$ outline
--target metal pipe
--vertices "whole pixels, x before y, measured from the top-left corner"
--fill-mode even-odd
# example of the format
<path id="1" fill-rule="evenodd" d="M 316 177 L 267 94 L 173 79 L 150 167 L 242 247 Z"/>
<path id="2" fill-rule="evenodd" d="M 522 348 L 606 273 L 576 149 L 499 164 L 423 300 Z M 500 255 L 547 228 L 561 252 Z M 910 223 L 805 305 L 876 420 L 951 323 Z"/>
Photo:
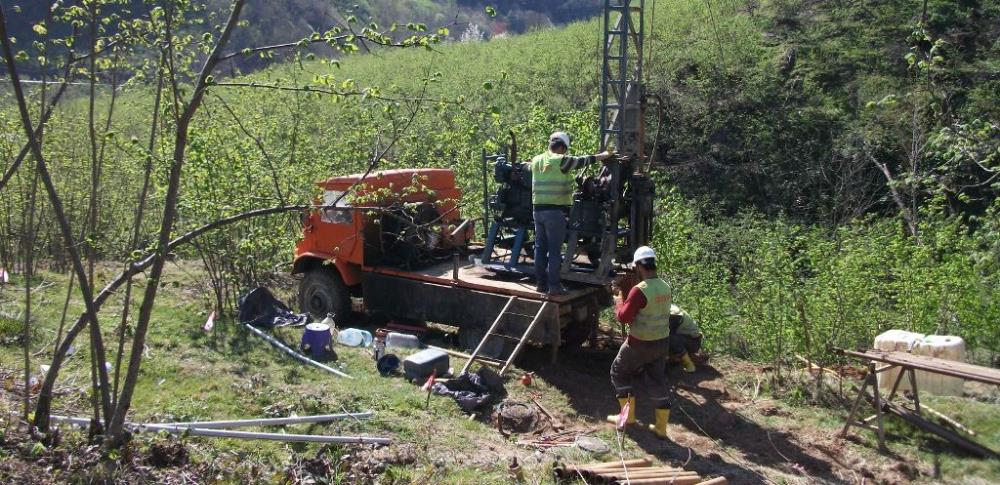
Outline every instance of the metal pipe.
<path id="1" fill-rule="evenodd" d="M 251 426 L 273 426 L 304 423 L 317 423 L 326 422 L 349 418 L 363 420 L 370 419 L 373 415 L 372 411 L 362 413 L 353 413 L 292 417 L 236 420 L 187 422 L 180 422 L 158 423 L 159 425 L 210 429 L 221 428 L 231 428 Z"/>
<path id="2" fill-rule="evenodd" d="M 347 443 L 364 444 L 390 444 L 392 440 L 388 438 L 357 436 L 336 436 L 272 433 L 235 431 L 152 424 L 127 423 L 126 426 L 133 431 L 164 431 L 174 434 L 187 434 L 193 436 L 213 437 L 243 439 L 254 439 L 291 442 Z M 91 422 L 88 418 L 79 418 L 59 416 L 52 416 L 51 419 L 56 422 L 67 422 L 75 425 L 86 426 Z"/>
<path id="3" fill-rule="evenodd" d="M 450 237 L 453 238 L 455 237 L 459 234 L 465 231 L 465 230 L 468 225 L 472 220 L 473 219 L 465 219 L 455 230 L 450 233 Z"/>
<path id="4" fill-rule="evenodd" d="M 291 442 L 345 443 L 370 444 L 391 444 L 391 439 L 385 438 L 358 436 L 335 436 L 271 433 L 236 431 L 196 428 L 191 428 L 180 426 L 168 426 L 143 424 L 139 425 L 133 423 L 132 427 L 137 430 L 167 431 L 172 434 L 188 434 L 196 436 L 248 439 L 256 439 Z"/>
<path id="5" fill-rule="evenodd" d="M 350 379 L 354 379 L 347 374 L 306 357 L 288 347 L 273 337 L 248 324 L 243 325 L 258 336 L 264 339 L 280 350 L 299 361 L 322 369 L 339 376 Z"/>

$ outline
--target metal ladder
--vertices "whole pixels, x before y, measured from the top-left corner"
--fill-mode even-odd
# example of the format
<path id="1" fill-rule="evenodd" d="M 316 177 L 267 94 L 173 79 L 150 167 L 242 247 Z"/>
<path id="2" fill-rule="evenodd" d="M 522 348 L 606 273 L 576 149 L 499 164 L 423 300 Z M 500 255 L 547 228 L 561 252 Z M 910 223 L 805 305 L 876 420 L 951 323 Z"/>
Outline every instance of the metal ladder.
<path id="1" fill-rule="evenodd" d="M 528 337 L 535 328 L 548 308 L 550 301 L 545 301 L 534 315 L 525 315 L 507 312 L 518 298 L 515 296 L 511 296 L 475 349 L 462 369 L 461 373 L 467 372 L 472 363 L 476 361 L 500 368 L 499 374 L 502 376 L 512 364 L 521 352 Z M 516 346 L 505 361 L 479 355 L 490 338 L 499 338 L 517 342 Z M 531 322 L 520 337 L 511 336 L 497 332 L 505 315 L 512 315 L 528 317 L 532 318 Z"/>

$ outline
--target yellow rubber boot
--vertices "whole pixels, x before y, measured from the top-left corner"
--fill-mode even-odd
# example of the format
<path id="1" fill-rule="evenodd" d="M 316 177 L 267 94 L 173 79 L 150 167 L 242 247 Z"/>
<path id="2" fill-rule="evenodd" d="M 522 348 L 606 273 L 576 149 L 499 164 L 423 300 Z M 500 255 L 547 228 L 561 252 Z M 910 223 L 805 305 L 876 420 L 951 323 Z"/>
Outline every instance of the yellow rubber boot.
<path id="1" fill-rule="evenodd" d="M 683 371 L 689 373 L 693 373 L 696 369 L 695 365 L 687 352 L 681 356 L 681 362 Z"/>
<path id="2" fill-rule="evenodd" d="M 655 409 L 655 424 L 649 425 L 649 429 L 660 439 L 668 439 L 666 428 L 670 413 L 670 408 L 664 408 L 662 409 Z"/>
<path id="3" fill-rule="evenodd" d="M 628 405 L 628 414 L 626 420 L 627 425 L 635 423 L 635 400 L 634 396 L 630 396 L 626 397 L 622 397 L 618 398 L 620 406 L 623 410 Z M 608 415 L 606 419 L 609 422 L 617 425 L 620 414 Z"/>

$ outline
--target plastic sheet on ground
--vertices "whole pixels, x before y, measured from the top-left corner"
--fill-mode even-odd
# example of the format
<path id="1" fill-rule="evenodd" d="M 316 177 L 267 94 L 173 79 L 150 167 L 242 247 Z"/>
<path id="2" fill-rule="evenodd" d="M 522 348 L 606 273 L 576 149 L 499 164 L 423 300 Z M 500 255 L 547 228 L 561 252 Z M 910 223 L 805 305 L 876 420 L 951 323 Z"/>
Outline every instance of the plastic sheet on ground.
<path id="1" fill-rule="evenodd" d="M 279 300 L 266 288 L 258 287 L 238 299 L 239 322 L 261 328 L 268 328 L 305 325 L 309 320 L 308 314 L 294 314 L 289 307 Z"/>
<path id="2" fill-rule="evenodd" d="M 452 397 L 464 412 L 471 413 L 477 410 L 486 408 L 503 399 L 506 395 L 502 377 L 490 368 L 482 366 L 476 374 L 464 373 L 448 381 L 435 384 L 432 390 L 434 394 Z"/>

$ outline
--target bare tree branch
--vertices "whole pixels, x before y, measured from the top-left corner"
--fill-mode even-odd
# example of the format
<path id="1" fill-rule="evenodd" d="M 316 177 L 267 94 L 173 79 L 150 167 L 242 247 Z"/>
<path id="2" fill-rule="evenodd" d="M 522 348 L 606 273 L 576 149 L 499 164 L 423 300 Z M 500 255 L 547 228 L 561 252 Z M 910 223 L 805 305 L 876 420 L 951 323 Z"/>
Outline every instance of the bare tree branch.
<path id="1" fill-rule="evenodd" d="M 68 77 L 64 77 L 59 88 L 43 114 L 33 132 L 34 136 L 38 138 L 43 130 L 45 125 L 52 114 L 56 105 L 68 86 Z M 30 141 L 25 143 L 12 165 L 6 170 L 0 179 L 0 191 L 4 190 L 3 189 L 16 172 L 31 149 Z"/>
<path id="2" fill-rule="evenodd" d="M 73 268 L 77 275 L 87 314 L 86 318 L 91 325 L 91 332 L 100 332 L 92 291 L 91 282 L 86 280 L 86 275 L 75 240 L 60 198 L 54 186 L 32 124 L 16 67 L 15 59 L 6 25 L 6 17 L 0 4 L 0 42 L 17 103 L 22 125 L 36 163 L 37 172 L 41 178 L 56 217 L 59 228 L 70 255 Z M 47 430 L 49 409 L 45 409 L 43 423 L 40 429 Z M 97 358 L 104 362 L 105 356 L 102 348 L 94 348 Z M 106 369 L 101 375 L 99 385 L 107 387 Z M 36 426 L 38 423 L 38 409 L 36 409 Z"/>
<path id="3" fill-rule="evenodd" d="M 146 286 L 133 338 L 129 363 L 109 426 L 106 444 L 112 448 L 123 444 L 125 415 L 130 407 L 142 359 L 142 352 L 163 270 L 167 257 L 167 247 L 176 217 L 182 171 L 186 154 L 189 126 L 202 101 L 208 85 L 208 79 L 220 60 L 221 51 L 227 44 L 245 4 L 245 0 L 235 0 L 228 20 L 216 45 L 206 60 L 198 76 L 192 96 L 179 119 L 176 128 L 173 161 L 168 179 L 165 201 L 157 245 Z"/>

